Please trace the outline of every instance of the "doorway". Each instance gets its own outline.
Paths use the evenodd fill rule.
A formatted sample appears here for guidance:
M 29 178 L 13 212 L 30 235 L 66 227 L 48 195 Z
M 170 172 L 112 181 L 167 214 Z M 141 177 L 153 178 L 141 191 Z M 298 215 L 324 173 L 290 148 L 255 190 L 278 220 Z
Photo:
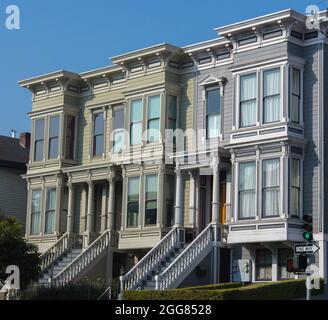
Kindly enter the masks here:
M 220 248 L 220 269 L 219 274 L 220 272 L 219 278 L 219 282 L 222 283 L 226 283 L 230 282 L 231 266 L 231 249 L 227 248 Z

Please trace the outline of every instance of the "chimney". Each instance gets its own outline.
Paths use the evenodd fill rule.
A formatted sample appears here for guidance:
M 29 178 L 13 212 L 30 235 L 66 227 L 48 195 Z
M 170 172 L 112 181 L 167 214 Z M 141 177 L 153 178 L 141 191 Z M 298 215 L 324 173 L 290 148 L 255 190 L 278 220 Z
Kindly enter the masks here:
M 12 138 L 16 138 L 16 130 L 11 130 L 12 136 Z
M 29 149 L 30 147 L 30 140 L 31 136 L 30 133 L 26 132 L 22 133 L 20 133 L 20 145 L 25 148 Z

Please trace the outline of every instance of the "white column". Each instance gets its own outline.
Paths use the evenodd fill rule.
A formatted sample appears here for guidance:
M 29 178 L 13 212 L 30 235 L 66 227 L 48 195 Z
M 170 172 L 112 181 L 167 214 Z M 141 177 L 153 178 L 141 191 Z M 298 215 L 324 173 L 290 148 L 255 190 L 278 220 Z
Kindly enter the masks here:
M 321 240 L 317 242 L 320 248 L 319 253 L 319 264 L 318 262 L 319 268 L 319 272 L 320 278 L 323 278 L 326 285 L 327 283 L 327 276 L 328 278 L 327 271 L 327 243 L 325 240 Z M 324 237 L 324 234 L 321 235 Z
M 87 219 L 87 232 L 90 234 L 94 232 L 94 185 L 93 181 L 89 181 L 88 184 L 88 200 Z
M 194 171 L 189 173 L 190 179 L 190 191 L 189 210 L 189 220 L 190 224 L 194 229 L 196 225 L 196 184 L 195 180 L 196 180 Z
M 183 184 L 182 175 L 181 171 L 179 167 L 177 167 L 176 172 L 176 192 L 175 211 L 175 225 L 178 226 L 183 226 Z
M 100 232 L 102 233 L 106 230 L 107 216 L 107 189 L 106 185 L 103 185 L 102 188 L 102 197 L 101 214 L 101 225 Z
M 68 183 L 68 205 L 67 224 L 67 233 L 73 233 L 74 227 L 74 209 L 75 193 L 74 186 L 72 183 Z
M 108 207 L 107 218 L 107 230 L 113 230 L 114 228 L 114 224 L 115 198 L 115 179 L 113 175 L 108 181 L 109 187 Z
M 212 205 L 212 222 L 215 223 L 220 223 L 220 200 L 219 196 L 220 182 L 220 172 L 218 162 L 215 160 L 212 166 L 213 174 L 213 186 Z

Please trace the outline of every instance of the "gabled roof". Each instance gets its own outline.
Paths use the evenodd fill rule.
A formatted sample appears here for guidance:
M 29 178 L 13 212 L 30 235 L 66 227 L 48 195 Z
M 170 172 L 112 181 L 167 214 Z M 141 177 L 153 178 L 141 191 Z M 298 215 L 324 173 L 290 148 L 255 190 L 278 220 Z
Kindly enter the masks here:
M 22 169 L 26 169 L 25 165 L 29 162 L 29 149 L 22 146 L 19 139 L 0 135 L 0 166 L 12 167 Z

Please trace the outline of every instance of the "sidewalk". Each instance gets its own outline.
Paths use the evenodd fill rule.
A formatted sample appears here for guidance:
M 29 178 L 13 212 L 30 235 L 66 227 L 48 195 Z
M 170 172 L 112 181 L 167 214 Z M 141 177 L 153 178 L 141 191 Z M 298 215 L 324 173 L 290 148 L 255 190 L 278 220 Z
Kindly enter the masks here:
M 328 300 L 328 285 L 325 285 L 324 292 L 324 294 L 317 295 L 315 296 L 311 296 L 311 300 Z M 303 299 L 297 299 L 300 300 L 306 300 L 305 296 Z

